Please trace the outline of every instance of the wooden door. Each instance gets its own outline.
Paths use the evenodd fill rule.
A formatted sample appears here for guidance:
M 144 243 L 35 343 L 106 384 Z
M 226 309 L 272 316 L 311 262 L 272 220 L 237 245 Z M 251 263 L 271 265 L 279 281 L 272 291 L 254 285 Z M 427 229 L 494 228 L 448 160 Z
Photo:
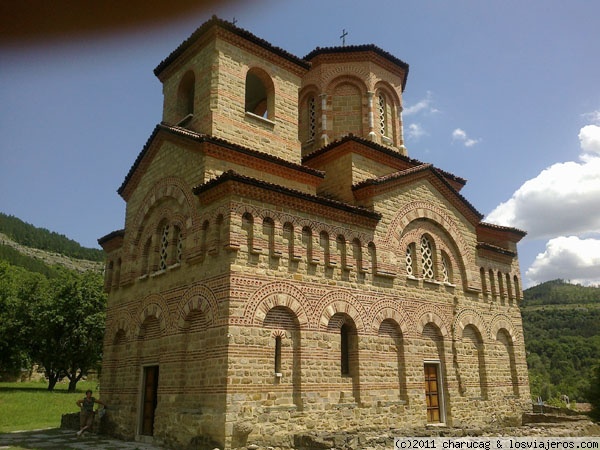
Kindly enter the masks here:
M 156 404 L 157 406 L 157 396 L 158 384 L 159 366 L 152 366 L 144 368 L 143 406 L 141 434 L 152 436 L 154 423 Z
M 438 372 L 439 364 L 425 364 L 424 368 L 425 372 L 425 391 L 427 410 L 427 423 L 437 423 L 441 422 L 440 395 L 440 388 Z

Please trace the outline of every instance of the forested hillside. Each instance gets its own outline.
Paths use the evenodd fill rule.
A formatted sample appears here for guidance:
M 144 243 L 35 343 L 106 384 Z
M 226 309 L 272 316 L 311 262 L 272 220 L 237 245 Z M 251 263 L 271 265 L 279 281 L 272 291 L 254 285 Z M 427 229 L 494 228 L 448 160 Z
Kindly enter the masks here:
M 566 394 L 571 400 L 584 401 L 588 400 L 595 367 L 600 364 L 600 288 L 574 285 L 562 280 L 553 280 L 525 290 L 522 306 L 522 314 L 532 397 L 541 396 L 544 400 L 557 399 Z
M 55 252 L 68 257 L 95 261 L 102 261 L 104 257 L 103 251 L 98 249 L 86 248 L 75 241 L 55 232 L 33 226 L 13 216 L 0 213 L 0 233 L 4 234 L 14 241 L 27 247 L 35 248 L 51 252 Z
M 105 254 L 100 250 L 85 248 L 76 242 L 56 233 L 26 223 L 16 218 L 0 213 L 0 381 L 17 379 L 35 364 L 43 368 L 48 381 L 48 388 L 52 389 L 60 379 L 69 379 L 69 390 L 74 390 L 77 382 L 91 370 L 98 370 L 101 359 L 105 319 L 106 295 L 103 290 L 102 260 Z

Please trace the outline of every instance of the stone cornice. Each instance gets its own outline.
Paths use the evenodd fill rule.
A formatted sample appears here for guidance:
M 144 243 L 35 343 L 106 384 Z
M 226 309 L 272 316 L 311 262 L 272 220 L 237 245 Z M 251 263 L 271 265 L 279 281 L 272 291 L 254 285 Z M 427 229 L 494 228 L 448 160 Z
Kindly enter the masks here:
M 241 175 L 233 171 L 227 171 L 218 177 L 194 188 L 193 192 L 197 195 L 201 204 L 209 204 L 224 196 L 234 194 L 248 197 L 276 205 L 284 205 L 289 208 L 338 221 L 366 226 L 374 226 L 381 219 L 381 215 L 368 209 L 351 205 L 346 203 L 310 194 L 253 178 Z

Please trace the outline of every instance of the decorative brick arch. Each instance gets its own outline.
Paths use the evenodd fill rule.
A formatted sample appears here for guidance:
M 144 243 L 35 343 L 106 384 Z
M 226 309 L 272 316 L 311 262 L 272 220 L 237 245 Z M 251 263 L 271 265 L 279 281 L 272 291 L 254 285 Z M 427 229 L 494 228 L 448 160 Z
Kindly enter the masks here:
M 399 96 L 397 92 L 394 88 L 389 82 L 378 80 L 373 87 L 373 91 L 376 92 L 380 90 L 386 93 L 393 101 L 395 107 L 399 109 L 401 106 L 401 101 Z
M 194 207 L 194 198 L 192 190 L 186 184 L 183 180 L 175 177 L 168 177 L 159 180 L 145 196 L 130 228 L 135 231 L 135 237 L 132 245 L 136 245 L 143 230 L 145 219 L 154 206 L 161 200 L 165 198 L 172 198 L 183 208 L 188 212 L 191 222 L 186 224 L 186 228 L 192 226 L 195 219 L 193 215 Z
M 168 324 L 168 318 L 166 314 L 167 309 L 163 298 L 159 294 L 155 294 L 148 297 L 141 302 L 143 306 L 138 314 L 138 323 L 136 336 L 139 336 L 141 328 L 147 318 L 154 317 L 158 320 L 160 326 L 161 334 L 164 334 Z
M 110 340 L 110 345 L 114 344 L 114 340 L 116 336 L 119 331 L 124 331 L 126 338 L 128 341 L 132 339 L 132 330 L 130 324 L 134 323 L 132 318 L 128 311 L 119 311 L 115 317 L 111 319 L 109 328 L 107 327 L 105 334 Z
M 316 84 L 312 83 L 303 87 L 300 92 L 299 97 L 299 105 L 300 105 L 304 102 L 311 96 L 318 97 L 320 93 L 320 89 L 319 88 Z
M 202 285 L 197 285 L 188 289 L 183 295 L 178 305 L 179 315 L 176 325 L 178 329 L 184 329 L 186 320 L 190 313 L 194 311 L 199 311 L 206 319 L 206 323 L 209 327 L 216 324 L 219 318 L 218 305 L 217 299 L 212 291 L 209 287 Z
M 244 312 L 244 317 L 250 318 L 250 322 L 255 325 L 262 325 L 267 314 L 271 309 L 277 306 L 284 306 L 291 310 L 295 315 L 298 321 L 300 329 L 305 329 L 309 327 L 309 315 L 303 306 L 306 302 L 305 295 L 297 288 L 291 284 L 286 282 L 274 282 L 266 285 L 258 289 L 250 298 Z
M 421 335 L 424 329 L 427 324 L 432 323 L 436 325 L 440 332 L 441 336 L 446 340 L 449 336 L 448 327 L 443 319 L 442 320 L 443 315 L 441 315 L 437 312 L 431 311 L 427 311 L 419 315 L 417 315 L 417 319 L 415 323 L 415 331 L 417 335 Z
M 466 259 L 469 267 L 475 267 L 474 252 L 469 251 L 469 247 L 454 219 L 444 210 L 430 203 L 421 201 L 416 201 L 408 204 L 397 213 L 390 222 L 386 233 L 382 241 L 386 245 L 398 249 L 404 254 L 405 248 L 401 248 L 401 244 L 403 235 L 403 230 L 408 227 L 410 223 L 418 219 L 427 219 L 435 223 L 444 230 L 448 237 L 456 248 L 458 255 L 461 255 L 461 260 L 457 261 L 459 263 L 459 267 L 465 278 L 464 281 L 467 282 L 468 271 L 466 269 L 467 264 L 462 258 Z
M 321 85 L 325 87 L 324 91 L 329 95 L 330 95 L 340 83 L 350 82 L 359 86 L 362 93 L 366 94 L 370 87 L 366 84 L 371 77 L 369 72 L 361 67 L 351 64 L 338 64 L 327 67 L 322 76 Z
M 453 337 L 456 340 L 462 340 L 464 329 L 469 325 L 475 326 L 482 338 L 490 336 L 490 331 L 482 315 L 473 309 L 463 309 L 456 317 L 452 325 Z
M 318 327 L 322 329 L 327 329 L 330 320 L 335 314 L 340 313 L 345 314 L 352 318 L 358 331 L 362 333 L 366 332 L 365 321 L 369 315 L 361 304 L 353 295 L 346 291 L 338 290 L 329 293 L 322 297 L 315 308 L 315 318 L 318 322 Z
M 377 333 L 381 324 L 385 320 L 390 319 L 397 323 L 404 337 L 405 337 L 410 333 L 412 326 L 410 319 L 408 315 L 399 304 L 399 300 L 395 299 L 384 299 L 378 301 L 370 307 L 368 313 L 369 315 L 367 320 L 370 325 L 370 332 Z
M 492 341 L 496 341 L 496 338 L 499 331 L 503 329 L 507 332 L 510 337 L 512 341 L 513 345 L 520 341 L 520 334 L 516 330 L 511 319 L 507 315 L 503 314 L 496 314 L 492 319 L 489 331 L 490 333 L 490 338 Z

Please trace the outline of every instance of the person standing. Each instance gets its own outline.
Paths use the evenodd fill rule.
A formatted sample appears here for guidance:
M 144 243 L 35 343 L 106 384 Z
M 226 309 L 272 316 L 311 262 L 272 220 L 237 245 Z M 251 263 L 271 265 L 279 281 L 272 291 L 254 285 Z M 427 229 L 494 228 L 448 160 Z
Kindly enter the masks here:
M 101 405 L 106 409 L 107 405 L 101 401 L 92 396 L 92 390 L 87 390 L 84 398 L 76 401 L 77 406 L 81 408 L 80 417 L 80 429 L 77 433 L 77 436 L 81 436 L 84 431 L 92 428 L 95 413 L 94 410 L 94 404 L 97 403 Z

